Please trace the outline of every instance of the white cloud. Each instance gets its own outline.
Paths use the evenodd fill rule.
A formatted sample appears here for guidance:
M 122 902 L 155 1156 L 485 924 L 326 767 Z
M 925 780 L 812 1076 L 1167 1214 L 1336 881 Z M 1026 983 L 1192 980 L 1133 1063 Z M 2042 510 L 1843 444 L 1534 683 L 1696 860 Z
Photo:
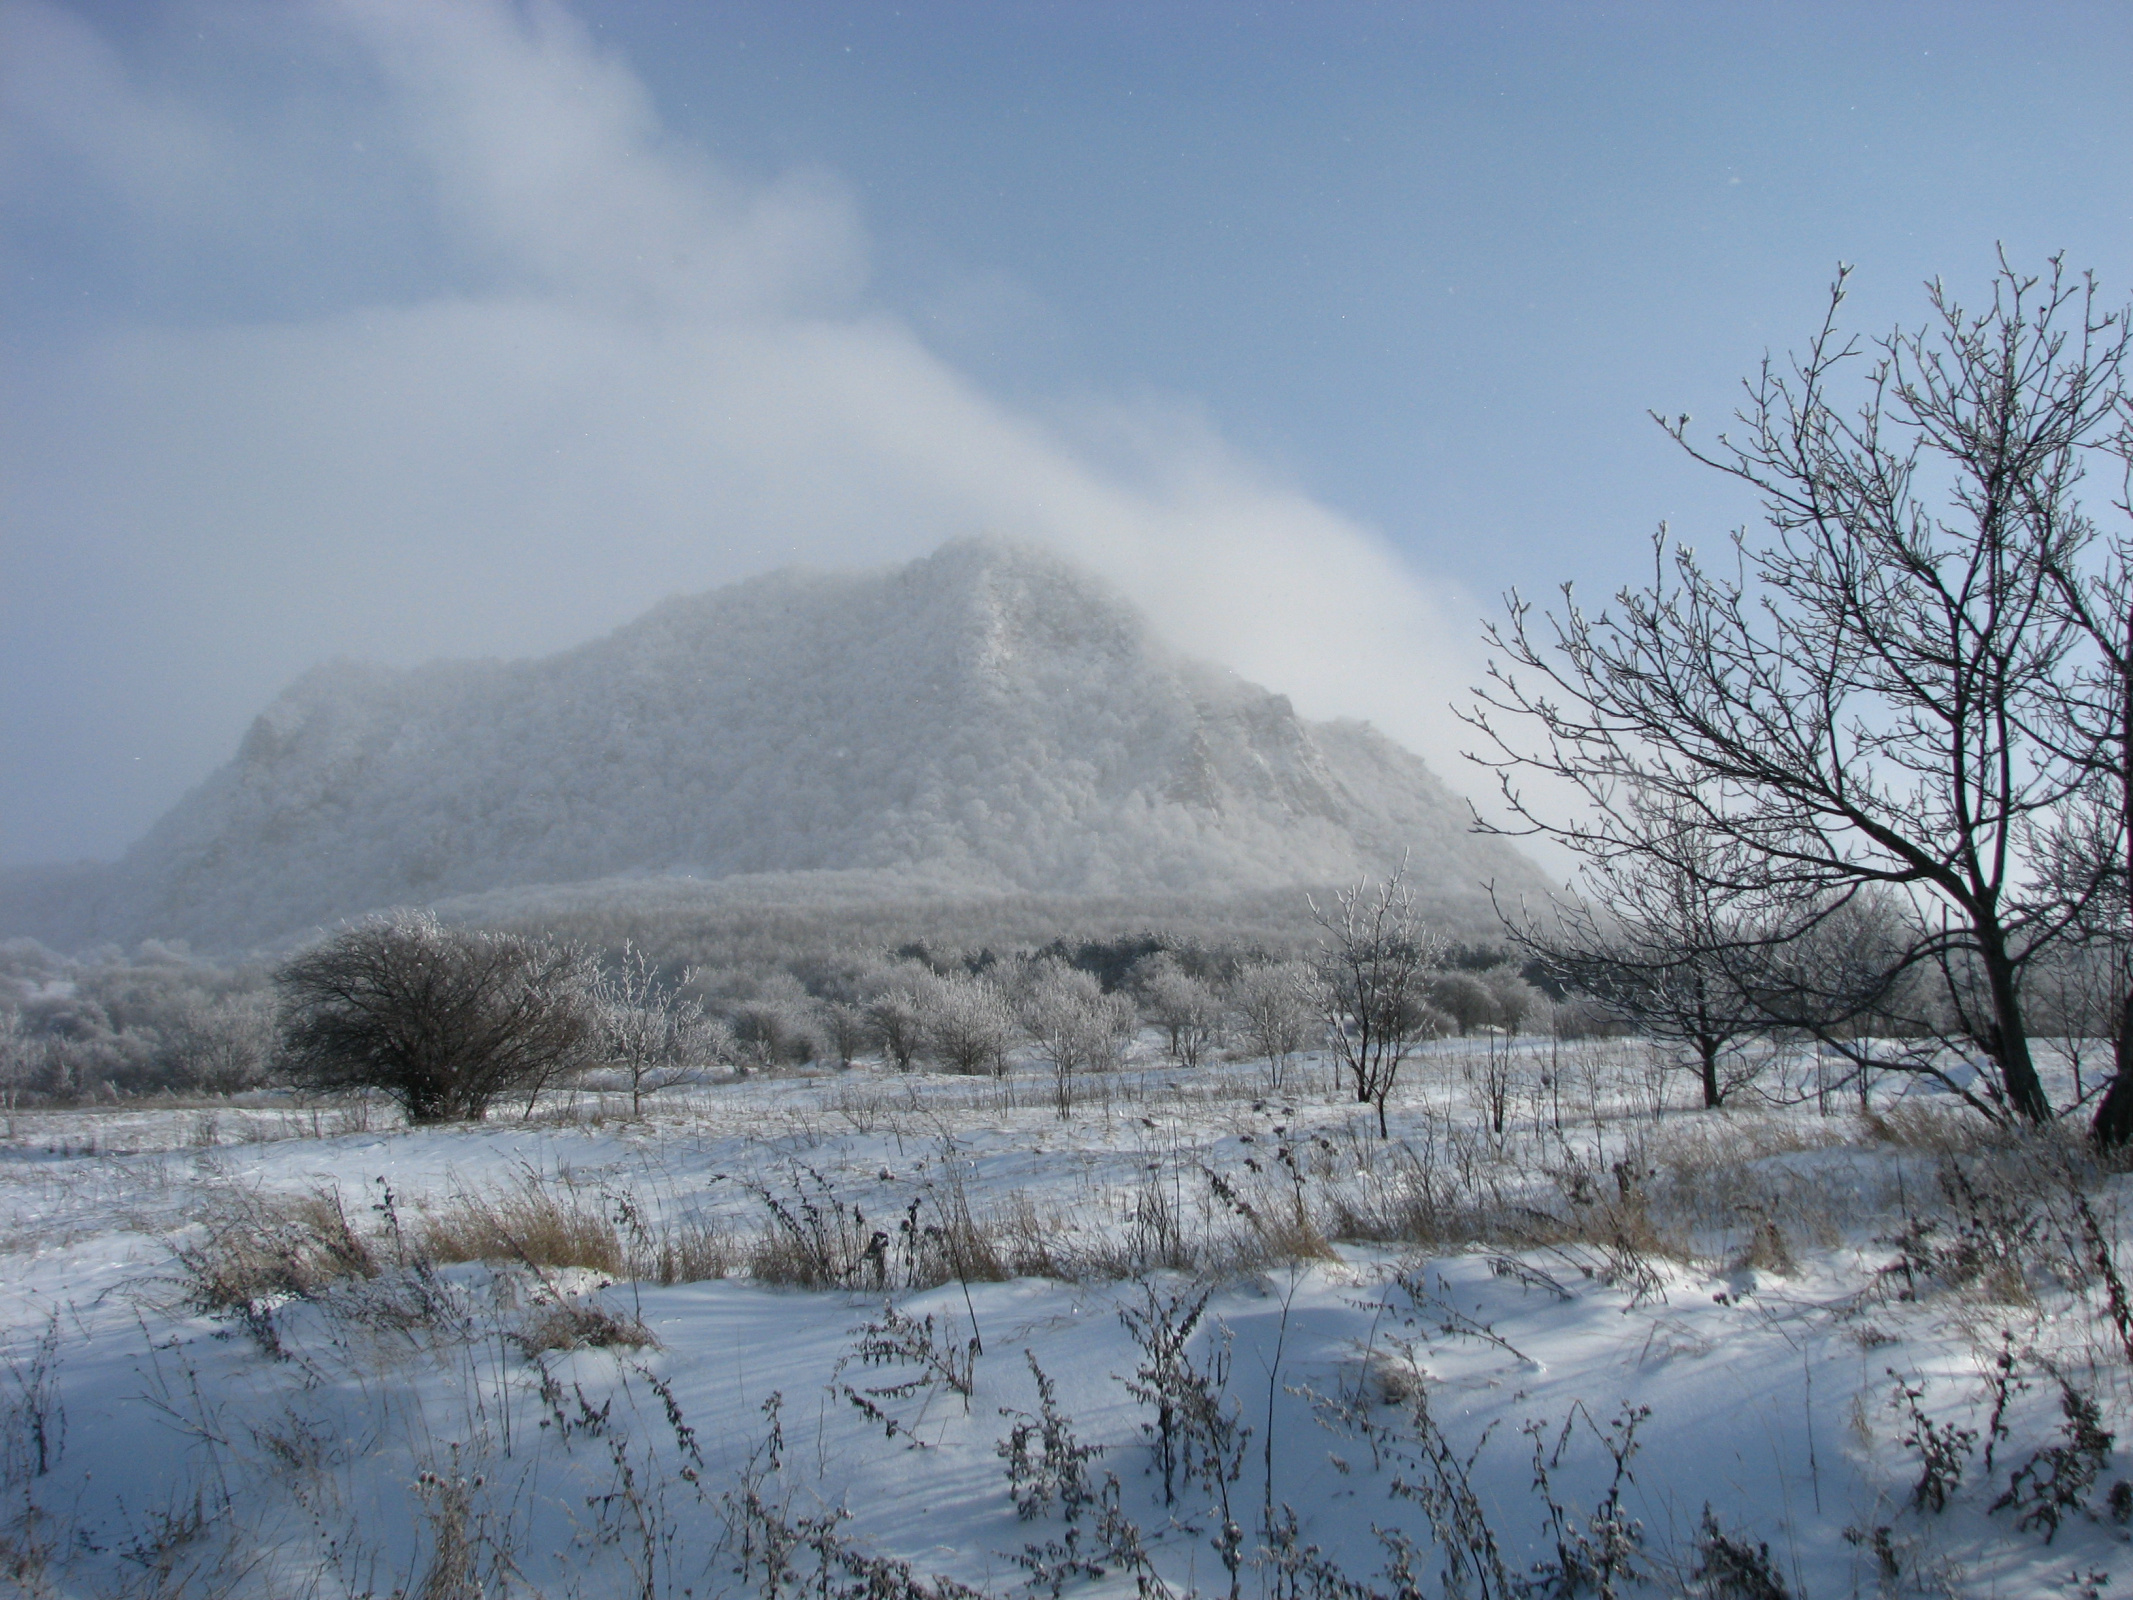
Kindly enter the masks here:
M 342 63 L 350 122 L 389 129 L 458 287 L 275 323 L 102 327 L 14 379 L 0 465 L 21 490 L 10 559 L 40 590 L 4 603 L 25 627 L 71 610 L 68 647 L 117 653 L 127 665 L 83 677 L 86 716 L 162 718 L 196 685 L 185 737 L 163 733 L 164 766 L 201 772 L 223 756 L 242 718 L 309 661 L 337 653 L 397 659 L 555 649 L 624 619 L 652 601 L 793 560 L 832 565 L 902 559 L 976 530 L 1034 538 L 1094 567 L 1147 607 L 1173 643 L 1292 694 L 1306 713 L 1368 715 L 1451 771 L 1458 740 L 1443 706 L 1471 680 L 1469 605 L 1432 594 L 1380 536 L 1255 470 L 1186 406 L 1082 403 L 1045 417 L 994 398 L 865 296 L 867 235 L 851 198 L 818 173 L 760 182 L 667 135 L 641 82 L 558 7 L 465 0 L 324 0 L 318 60 Z M 245 135 L 228 112 L 144 95 L 88 31 L 47 7 L 0 9 L 0 133 L 14 174 L 30 139 L 86 145 L 116 192 L 168 210 L 206 176 L 196 152 Z M 48 64 L 67 72 L 66 114 L 37 86 Z M 17 858 L 48 853 L 10 837 Z

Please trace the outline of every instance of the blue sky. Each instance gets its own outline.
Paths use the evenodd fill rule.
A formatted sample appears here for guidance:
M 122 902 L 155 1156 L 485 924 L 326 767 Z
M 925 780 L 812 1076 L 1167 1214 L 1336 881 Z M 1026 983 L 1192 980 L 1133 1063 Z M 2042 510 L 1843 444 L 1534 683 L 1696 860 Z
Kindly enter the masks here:
M 1294 694 L 1305 711 L 1372 716 L 1464 786 L 1448 711 L 1479 663 L 1475 623 L 1504 587 L 1609 589 L 1635 576 L 1655 524 L 1706 541 L 1752 513 L 1658 436 L 1646 407 L 1716 420 L 1753 363 L 1806 337 L 1838 260 L 1857 264 L 1849 320 L 1868 333 L 1920 315 L 1923 278 L 1982 288 L 1998 241 L 2023 265 L 2061 249 L 2122 301 L 2133 286 L 2133 9 L 2122 5 L 654 4 L 511 5 L 455 0 L 78 4 L 0 0 L 0 862 L 114 854 L 231 751 L 253 713 L 317 660 L 535 653 L 593 637 L 659 599 L 793 560 L 829 565 L 895 560 L 988 528 L 1074 552 L 1145 605 L 1175 642 Z

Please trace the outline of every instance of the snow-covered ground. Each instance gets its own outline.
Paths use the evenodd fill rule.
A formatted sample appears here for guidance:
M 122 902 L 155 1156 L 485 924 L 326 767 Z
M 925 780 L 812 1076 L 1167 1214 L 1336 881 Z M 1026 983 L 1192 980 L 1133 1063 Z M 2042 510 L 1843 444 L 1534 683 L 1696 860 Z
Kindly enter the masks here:
M 1934 1097 L 1718 1113 L 1690 1110 L 1688 1077 L 1654 1072 L 1644 1045 L 1448 1040 L 1409 1065 L 1385 1141 L 1317 1061 L 1163 1066 L 1146 1041 L 1130 1070 L 1080 1080 L 1068 1115 L 1033 1064 L 1004 1081 L 856 1070 L 671 1090 L 637 1123 L 615 1095 L 554 1095 L 474 1127 L 406 1130 L 381 1108 L 271 1104 L 14 1113 L 0 1149 L 1 1583 L 54 1594 L 939 1594 L 1238 1594 L 1358 1600 L 1366 1593 L 1671 1592 L 1754 1595 L 2133 1593 L 2133 1465 L 2115 1437 L 2133 1428 L 2128 1322 L 2111 1311 L 2125 1179 L 2091 1169 L 2072 1141 L 1993 1139 Z M 484 1263 L 437 1243 L 485 1206 L 508 1237 Z M 539 1219 L 617 1254 L 603 1266 L 561 1260 Z M 313 1251 L 280 1286 L 256 1270 L 295 1240 Z M 236 1297 L 201 1287 L 236 1262 L 256 1272 Z M 1166 1501 L 1160 1451 L 1166 1410 L 1175 1457 Z M 332 1258 L 332 1206 L 357 1239 Z

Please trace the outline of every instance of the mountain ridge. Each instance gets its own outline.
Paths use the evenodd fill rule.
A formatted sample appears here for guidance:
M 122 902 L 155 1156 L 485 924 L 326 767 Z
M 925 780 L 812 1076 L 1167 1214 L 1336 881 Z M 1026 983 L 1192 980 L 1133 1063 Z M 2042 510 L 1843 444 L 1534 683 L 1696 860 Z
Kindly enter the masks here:
M 962 540 L 902 567 L 835 574 L 791 568 L 659 604 L 606 636 L 546 657 L 391 668 L 336 661 L 304 673 L 253 721 L 232 759 L 174 807 L 113 867 L 15 879 L 0 895 L 0 932 L 72 934 L 63 943 L 179 936 L 213 948 L 252 944 L 391 904 L 432 903 L 528 887 L 640 876 L 720 880 L 756 874 L 874 872 L 984 892 L 1084 895 L 1229 893 L 1350 878 L 1408 856 L 1432 882 L 1492 875 L 1526 884 L 1538 874 L 1506 845 L 1467 834 L 1464 809 L 1421 760 L 1362 723 L 1304 721 L 1285 697 L 1162 648 L 1143 617 L 1094 578 L 1027 546 Z

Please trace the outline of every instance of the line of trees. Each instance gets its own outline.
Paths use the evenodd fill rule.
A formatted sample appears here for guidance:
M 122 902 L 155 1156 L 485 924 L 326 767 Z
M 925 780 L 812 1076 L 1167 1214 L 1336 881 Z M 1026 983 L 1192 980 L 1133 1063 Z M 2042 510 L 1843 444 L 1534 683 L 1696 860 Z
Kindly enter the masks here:
M 129 958 L 109 950 L 86 962 L 67 961 L 29 940 L 0 941 L 0 1104 L 160 1093 L 237 1093 L 265 1083 L 273 1073 L 279 1045 L 273 999 L 265 969 L 225 969 L 195 963 L 183 949 L 149 941 Z
M 604 964 L 581 950 L 535 934 L 451 926 L 420 912 L 377 917 L 316 943 L 277 971 L 282 1072 L 316 1090 L 367 1088 L 392 1096 L 415 1122 L 477 1118 L 506 1093 L 535 1099 L 544 1085 L 591 1066 L 620 1076 L 638 1113 L 646 1095 L 710 1065 L 770 1064 L 803 1033 L 810 1060 L 831 1049 L 842 1062 L 875 1045 L 899 1068 L 923 1058 L 956 1073 L 1000 1074 L 1023 1046 L 1050 1070 L 1059 1114 L 1069 1114 L 1081 1075 L 1118 1068 L 1142 1026 L 1154 1027 L 1173 1063 L 1188 1070 L 1233 1038 L 1266 1059 L 1277 1089 L 1297 1053 L 1324 1046 L 1361 1104 L 1375 1105 L 1381 1129 L 1401 1064 L 1420 1039 L 1507 1020 L 1514 1026 L 1544 1001 L 1526 981 L 1499 966 L 1476 974 L 1446 965 L 1444 942 L 1421 928 L 1402 875 L 1335 895 L 1315 961 L 1224 957 L 1154 942 L 1130 961 L 1076 965 L 1055 949 L 984 965 L 897 959 L 863 973 L 837 994 L 810 995 L 791 974 L 775 974 L 721 1003 L 708 998 L 700 974 L 668 972 L 631 942 Z
M 0 965 L 0 1093 L 50 1102 L 162 1089 L 227 1092 L 292 1083 L 322 1091 L 365 1089 L 391 1096 L 415 1122 L 478 1117 L 507 1094 L 535 1101 L 543 1086 L 587 1072 L 628 1093 L 634 1116 L 657 1091 L 711 1072 L 880 1055 L 899 1069 L 926 1063 L 959 1073 L 1002 1073 L 1017 1052 L 1049 1068 L 1060 1113 L 1070 1110 L 1084 1075 L 1118 1068 L 1141 1030 L 1151 1029 L 1172 1064 L 1191 1070 L 1218 1049 L 1243 1050 L 1267 1062 L 1270 1089 L 1283 1093 L 1296 1056 L 1325 1049 L 1361 1103 L 1382 1106 L 1412 1045 L 1432 1035 L 1533 1024 L 1549 1003 L 1496 949 L 1451 949 L 1421 928 L 1403 878 L 1336 893 L 1315 951 L 1274 953 L 1141 936 L 1013 953 L 944 954 L 913 946 L 826 969 L 704 973 L 628 940 L 601 955 L 535 931 L 462 927 L 413 911 L 377 916 L 326 937 L 276 968 L 224 973 L 173 952 L 151 952 L 130 966 L 112 955 L 83 966 L 25 943 Z M 145 1073 L 182 1055 L 185 1070 Z

